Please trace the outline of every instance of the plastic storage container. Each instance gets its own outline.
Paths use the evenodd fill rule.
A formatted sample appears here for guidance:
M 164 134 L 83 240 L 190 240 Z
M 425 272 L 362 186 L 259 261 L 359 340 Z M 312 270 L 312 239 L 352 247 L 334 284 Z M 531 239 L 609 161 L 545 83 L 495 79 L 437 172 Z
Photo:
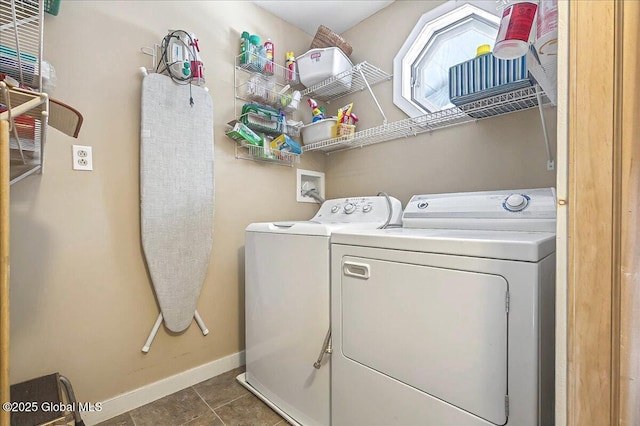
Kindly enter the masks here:
M 336 47 L 324 48 L 312 49 L 297 58 L 297 63 L 298 71 L 301 83 L 307 87 L 309 87 L 349 70 L 354 66 L 343 51 Z M 335 82 L 336 86 L 336 93 L 340 93 L 337 90 L 346 91 L 351 88 L 351 75 L 350 73 Z
M 532 28 L 538 5 L 538 0 L 514 0 L 504 8 L 496 41 L 493 52 L 493 54 L 496 58 L 508 60 L 518 58 L 526 54 L 529 47 L 529 42 Z
M 54 15 L 58 15 L 60 6 L 60 1 L 62 0 L 45 0 L 44 3 L 44 11 L 49 14 Z
M 449 71 L 449 95 L 451 102 L 455 105 L 461 105 L 514 90 L 531 86 L 533 82 L 529 79 L 526 55 L 512 60 L 504 60 L 496 58 L 493 54 L 487 53 L 465 62 L 452 66 Z
M 313 123 L 302 126 L 301 129 L 302 140 L 304 145 L 310 144 L 327 139 L 331 139 L 332 135 L 332 127 L 336 125 L 338 119 L 334 118 L 327 118 Z

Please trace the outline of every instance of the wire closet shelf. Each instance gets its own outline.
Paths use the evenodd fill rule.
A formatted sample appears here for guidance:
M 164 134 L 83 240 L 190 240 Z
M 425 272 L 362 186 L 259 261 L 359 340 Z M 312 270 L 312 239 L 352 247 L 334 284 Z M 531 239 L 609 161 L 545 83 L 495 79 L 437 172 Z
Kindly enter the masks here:
M 407 137 L 477 120 L 532 108 L 538 106 L 538 98 L 545 104 L 550 102 L 538 86 L 532 86 L 487 98 L 456 107 L 445 109 L 437 112 L 429 113 L 420 116 L 383 124 L 379 126 L 356 132 L 351 136 L 322 140 L 302 147 L 304 152 L 320 150 L 329 153 L 367 146 L 374 144 Z
M 16 80 L 23 87 L 27 87 L 32 90 L 13 88 L 3 83 L 0 88 L 0 119 L 7 119 L 10 123 L 9 157 L 10 161 L 10 184 L 14 183 L 33 173 L 41 171 L 44 160 L 43 148 L 45 143 L 48 111 L 48 99 L 45 94 L 40 93 L 42 88 L 42 65 L 44 1 L 22 0 L 0 0 L 0 72 Z
M 311 86 L 302 91 L 302 95 L 313 98 L 319 101 L 323 101 L 329 103 L 334 100 L 361 91 L 384 81 L 390 80 L 393 76 L 365 61 L 356 65 L 352 68 L 321 82 Z M 350 80 L 350 84 L 344 84 Z

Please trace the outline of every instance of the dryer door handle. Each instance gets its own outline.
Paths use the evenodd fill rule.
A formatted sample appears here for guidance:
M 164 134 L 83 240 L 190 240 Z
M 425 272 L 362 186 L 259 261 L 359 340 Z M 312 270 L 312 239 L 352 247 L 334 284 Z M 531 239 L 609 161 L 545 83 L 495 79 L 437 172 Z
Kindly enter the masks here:
M 348 261 L 343 262 L 343 273 L 348 276 L 351 276 L 357 278 L 364 279 L 368 279 L 370 276 L 370 265 L 363 263 L 354 262 Z

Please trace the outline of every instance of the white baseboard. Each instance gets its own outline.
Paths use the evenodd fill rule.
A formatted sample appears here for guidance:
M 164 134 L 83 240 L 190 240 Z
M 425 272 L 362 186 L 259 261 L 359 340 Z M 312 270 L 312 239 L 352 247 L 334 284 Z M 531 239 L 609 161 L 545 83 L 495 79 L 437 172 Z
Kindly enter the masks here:
M 80 412 L 83 420 L 87 426 L 91 426 L 126 412 L 193 385 L 238 367 L 245 365 L 245 351 L 236 353 L 191 369 L 144 386 L 116 396 L 102 402 L 102 411 Z

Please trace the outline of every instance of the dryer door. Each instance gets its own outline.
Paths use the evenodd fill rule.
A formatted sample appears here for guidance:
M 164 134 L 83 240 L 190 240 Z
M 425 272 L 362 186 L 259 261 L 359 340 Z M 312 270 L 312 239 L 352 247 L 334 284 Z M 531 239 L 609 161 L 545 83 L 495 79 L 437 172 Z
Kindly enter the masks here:
M 352 257 L 343 257 L 341 279 L 342 351 L 344 356 L 497 425 L 506 424 L 505 396 L 507 392 L 507 343 L 508 315 L 506 307 L 508 284 L 502 276 L 402 263 Z

